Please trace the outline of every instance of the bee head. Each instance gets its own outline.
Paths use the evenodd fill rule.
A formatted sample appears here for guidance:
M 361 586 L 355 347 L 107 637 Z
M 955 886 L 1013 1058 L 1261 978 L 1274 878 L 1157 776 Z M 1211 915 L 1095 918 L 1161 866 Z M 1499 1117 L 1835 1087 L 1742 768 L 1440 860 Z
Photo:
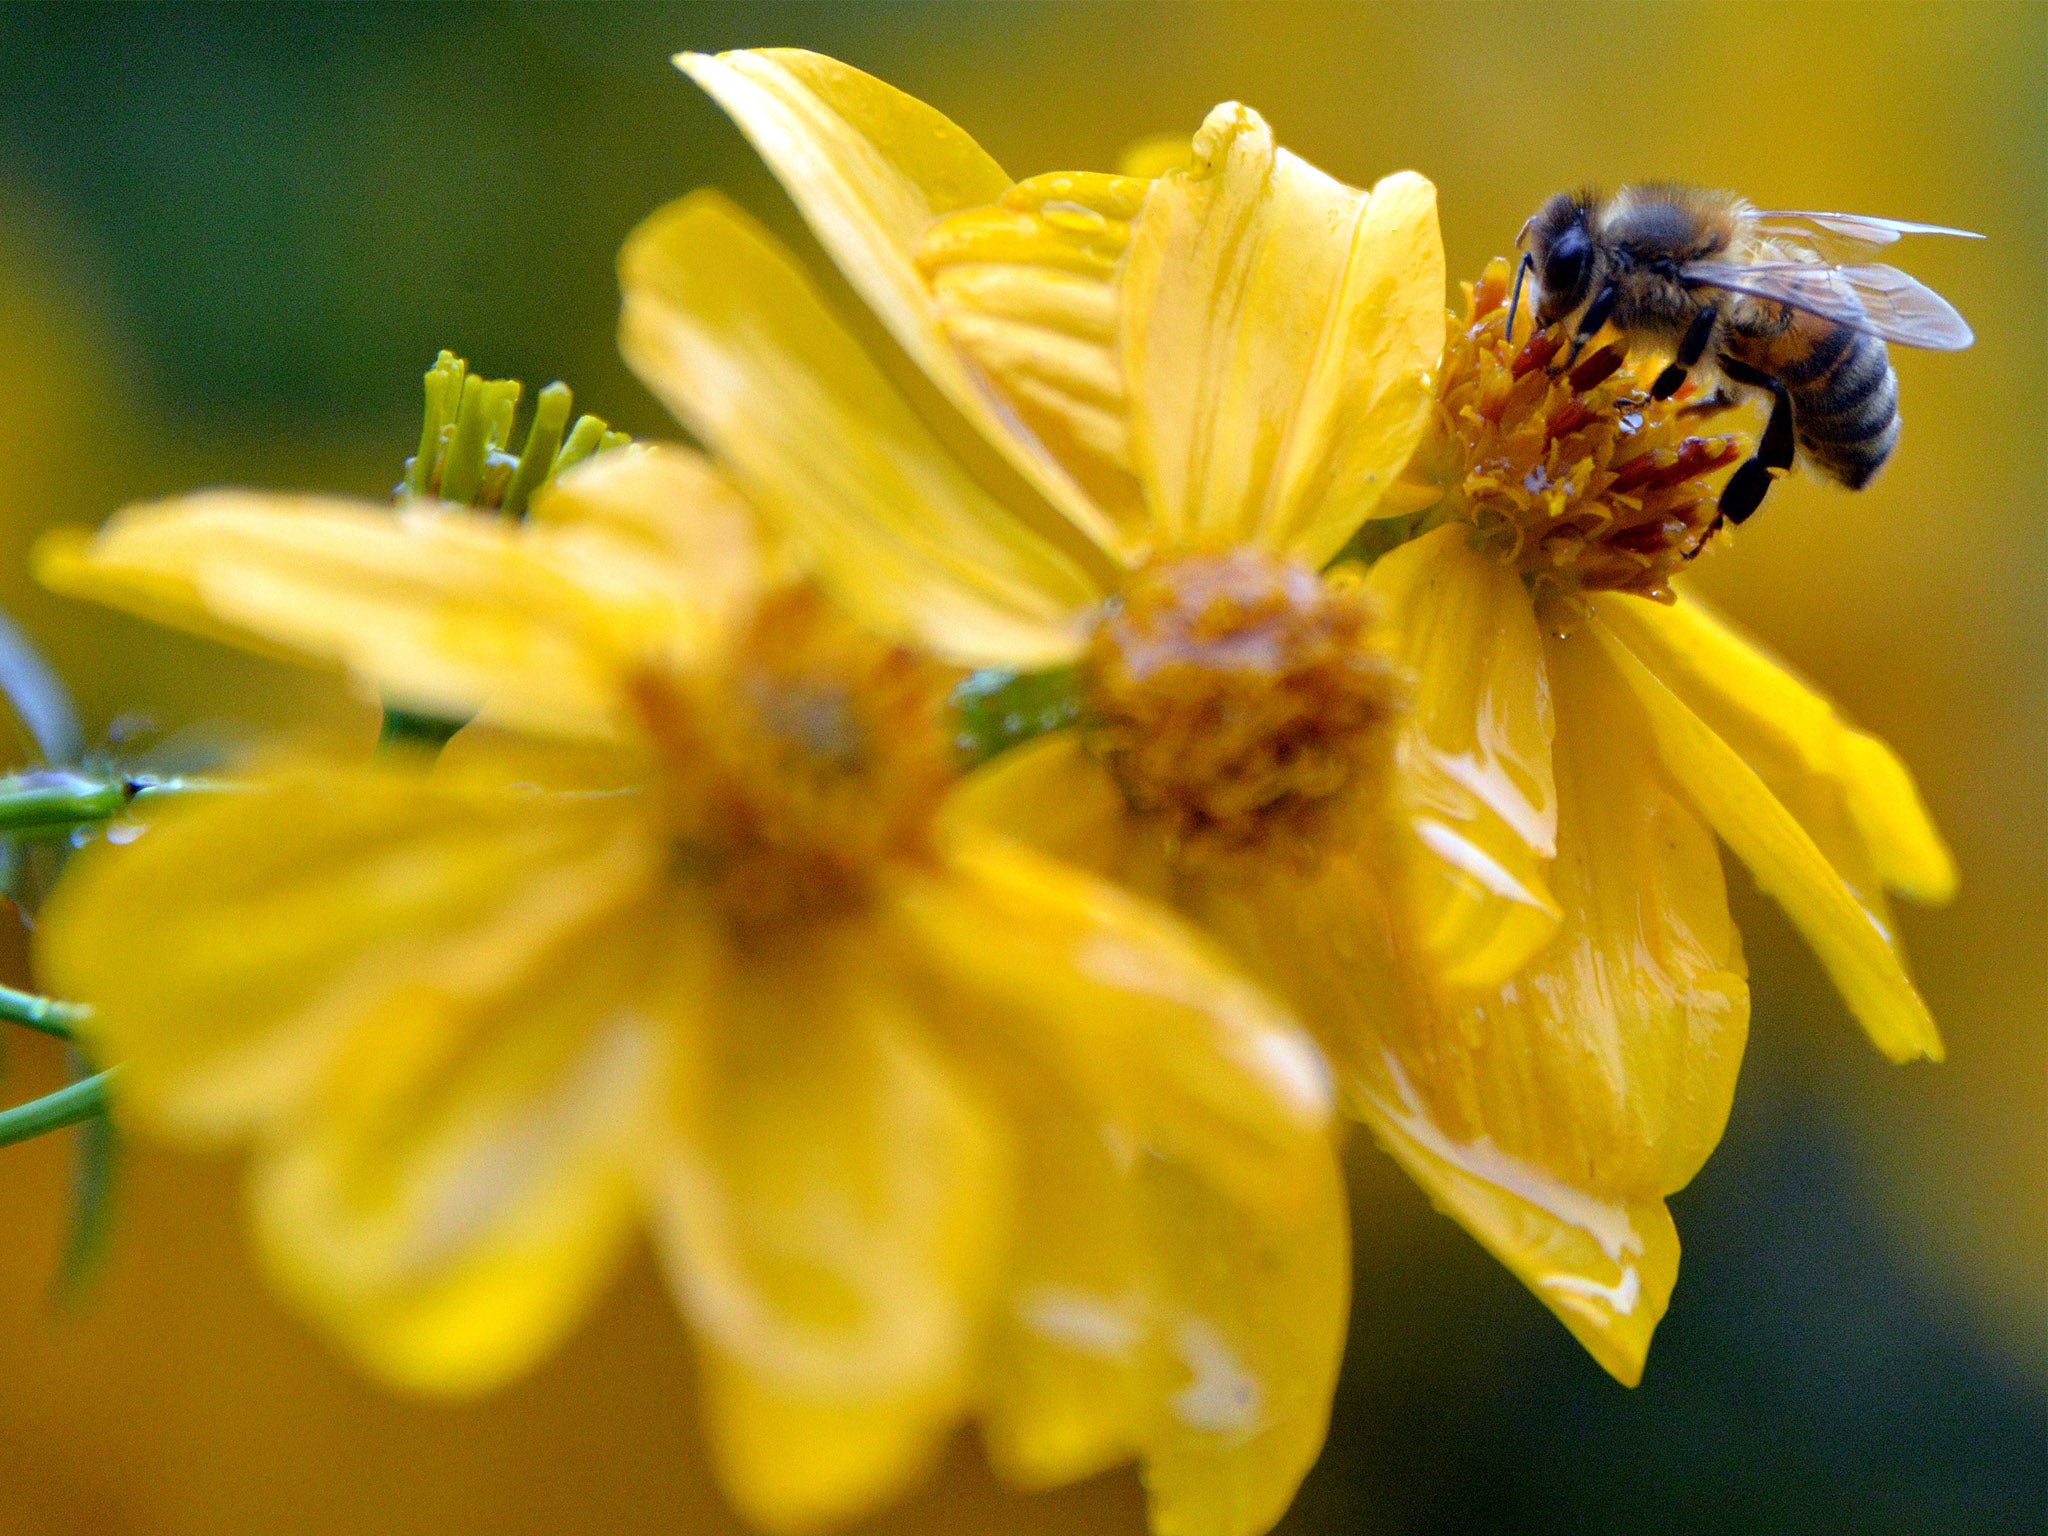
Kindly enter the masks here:
M 1539 327 L 1549 327 L 1580 307 L 1590 295 L 1595 269 L 1592 215 L 1599 199 L 1589 192 L 1554 194 L 1525 225 L 1518 243 L 1524 247 L 1541 289 L 1535 317 Z

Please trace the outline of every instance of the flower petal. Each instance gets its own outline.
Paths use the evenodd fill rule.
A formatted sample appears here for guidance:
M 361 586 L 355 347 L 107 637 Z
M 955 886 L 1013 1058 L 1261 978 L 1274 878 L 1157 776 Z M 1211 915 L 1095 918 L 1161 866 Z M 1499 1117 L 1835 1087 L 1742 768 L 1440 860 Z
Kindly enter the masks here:
M 1852 1011 L 1878 1048 L 1895 1061 L 1943 1056 L 1941 1040 L 1926 1007 L 1905 970 L 1890 933 L 1858 898 L 1807 831 L 1742 757 L 1652 672 L 1605 622 L 1595 617 L 1586 626 L 1643 707 L 1667 769 L 1705 818 L 1751 870 L 1760 887 L 1777 899 L 1814 949 Z
M 1150 551 L 1148 512 L 1129 454 L 1129 407 L 1117 345 L 1117 275 L 1148 183 L 1125 177 L 1062 171 L 1032 178 L 1010 188 L 996 204 L 951 213 L 926 231 L 916 255 L 944 331 L 1001 401 L 1005 416 L 1052 455 L 1114 527 L 1108 547 L 1127 564 L 1138 565 Z
M 767 586 L 789 574 L 765 541 L 754 512 L 705 455 L 678 445 L 636 443 L 591 457 L 544 486 L 534 497 L 529 517 L 538 526 L 596 526 L 667 560 L 707 623 L 722 630 Z
M 1119 534 L 1051 452 L 990 394 L 953 349 L 915 256 L 925 231 L 941 215 L 996 203 L 1010 187 L 1010 178 L 966 133 L 926 104 L 836 60 L 798 49 L 679 55 L 675 62 L 721 104 L 758 150 L 847 279 L 954 410 L 1021 475 L 1031 491 L 1107 552 L 1120 549 Z
M 37 934 L 38 969 L 52 986 L 95 1006 L 94 1037 L 107 1059 L 124 1062 L 123 1102 L 164 1129 L 208 1139 L 244 1133 L 301 1113 L 363 1021 L 416 999 L 481 1006 L 567 931 L 582 932 L 632 904 L 647 888 L 661 853 L 626 801 L 551 801 L 484 783 L 440 784 L 410 770 L 302 767 L 260 777 L 252 790 L 168 802 L 131 844 L 96 843 L 79 854 L 47 907 Z
M 1122 280 L 1122 351 L 1133 404 L 1132 457 L 1148 488 L 1162 544 L 1255 542 L 1319 566 L 1335 555 L 1399 476 L 1431 416 L 1433 376 L 1444 341 L 1444 262 L 1431 185 L 1409 172 L 1386 178 L 1369 195 L 1342 185 L 1275 145 L 1266 123 L 1247 108 L 1229 103 L 1214 110 L 1196 138 L 1193 167 L 1155 182 L 1139 220 Z
M 1096 878 L 1067 868 L 1004 837 L 955 825 L 944 850 L 946 877 L 906 882 L 895 896 L 896 909 L 957 1012 L 980 1038 L 1000 1034 L 1004 1048 L 1035 1055 L 1135 1144 L 1195 1167 L 1217 1186 L 1246 1201 L 1284 1199 L 1304 1159 L 1321 1156 L 1330 1104 L 1327 1074 L 1315 1049 L 1284 1012 L 1234 973 L 1224 958 L 1181 922 Z
M 1557 808 L 1551 761 L 1554 727 L 1540 635 L 1528 595 L 1515 571 L 1474 551 L 1462 527 L 1446 526 L 1391 550 L 1373 565 L 1367 583 L 1417 691 L 1400 743 L 1398 762 L 1412 836 L 1403 849 L 1410 921 L 1443 984 L 1456 988 L 1498 987 L 1551 938 L 1561 914 L 1544 876 L 1556 843 Z
M 51 587 L 197 632 L 343 666 L 383 701 L 421 713 L 461 717 L 484 709 L 506 723 L 550 733 L 603 736 L 617 729 L 620 665 L 658 654 L 679 659 L 698 653 L 714 633 L 711 614 L 696 604 L 672 563 L 599 527 L 507 523 L 496 517 L 425 504 L 397 511 L 331 498 L 216 491 L 123 510 L 90 540 L 47 543 L 38 551 L 38 576 Z
M 1071 866 L 1104 875 L 1123 888 L 1163 903 L 1172 902 L 1173 874 L 1163 837 L 1134 818 L 1107 767 L 1086 749 L 1077 730 L 1059 730 L 1010 749 L 967 775 L 953 790 L 945 806 L 948 818 L 997 830 Z
M 441 786 L 410 772 L 302 768 L 243 793 L 168 808 L 133 844 L 87 848 L 47 909 L 38 937 L 41 972 L 66 993 L 93 1004 L 95 1045 L 122 1066 L 124 1107 L 166 1129 L 205 1139 L 254 1130 L 267 1144 L 256 1165 L 255 1208 L 265 1253 L 281 1285 L 379 1376 L 413 1390 L 468 1393 L 520 1374 L 558 1341 L 614 1266 L 635 1224 L 634 1143 L 670 1019 L 649 1015 L 647 982 L 656 958 L 674 951 L 673 920 L 650 927 L 644 914 L 659 849 L 615 805 L 539 803 L 533 795 Z
M 680 987 L 660 974 L 693 953 L 688 915 L 652 904 L 528 968 L 516 984 L 481 1006 L 417 996 L 365 1017 L 300 1124 L 276 1137 L 255 1166 L 252 1204 L 263 1252 L 278 1282 L 379 1377 L 414 1391 L 467 1394 L 491 1389 L 522 1374 L 558 1345 L 617 1267 L 641 1222 L 638 1174 L 664 1060 L 678 1035 L 699 1023 L 702 965 L 685 969 Z
M 1009 1093 L 1023 1179 L 1015 1287 L 997 1358 L 1015 1363 L 1017 1379 L 994 1387 L 992 1442 L 1007 1469 L 1033 1484 L 1095 1469 L 1132 1446 L 1142 1451 L 1156 1532 L 1254 1536 L 1280 1516 L 1322 1445 L 1349 1300 L 1346 1213 L 1334 1152 L 1325 1130 L 1327 1079 L 1312 1046 L 1179 921 L 1005 840 L 955 827 L 947 853 L 948 877 L 906 886 L 896 903 L 936 975 L 935 1015 L 958 1019 L 958 1040 Z
M 1002 1143 L 988 1112 L 934 1047 L 880 937 L 859 924 L 794 946 L 737 948 L 700 1070 L 680 1082 L 664 1153 L 652 1172 L 663 1258 L 704 1353 L 707 1419 L 719 1472 L 730 1496 L 751 1519 L 776 1530 L 853 1518 L 885 1501 L 925 1469 L 968 1400 L 978 1332 L 991 1297 L 1007 1187 Z
M 1076 618 L 1102 594 L 1078 566 L 980 488 L 840 325 L 793 260 L 745 216 L 714 194 L 696 194 L 654 214 L 630 237 L 620 259 L 625 300 L 621 343 L 630 363 L 720 461 L 746 495 L 788 535 L 802 557 L 853 612 L 885 632 L 907 636 L 965 664 L 1036 666 L 1071 658 L 1080 643 Z
M 1918 902 L 1939 903 L 1952 898 L 1957 883 L 1954 861 L 1919 796 L 1909 772 L 1884 743 L 1848 724 L 1825 698 L 1689 591 L 1672 606 L 1619 597 L 1601 604 L 1600 616 L 1642 662 L 1765 780 L 1853 884 L 1875 896 L 1874 882 L 1855 878 L 1866 866 L 1883 884 Z M 1830 835 L 1837 829 L 1853 833 L 1853 841 Z
M 1272 1207 L 1233 1202 L 1179 1166 L 1148 1169 L 1143 1206 L 1160 1255 L 1160 1333 L 1174 1389 L 1148 1439 L 1143 1474 L 1156 1536 L 1260 1536 L 1281 1519 L 1323 1447 L 1343 1348 L 1350 1294 L 1348 1214 L 1334 1151 L 1303 1165 L 1293 1218 L 1279 1217 Z
M 1747 994 L 1713 840 L 1667 783 L 1639 713 L 1587 639 L 1549 642 L 1545 664 L 1558 699 L 1554 767 L 1558 800 L 1558 849 L 1552 885 L 1564 915 L 1557 937 L 1511 981 L 1493 993 L 1444 996 L 1431 987 L 1425 958 L 1402 952 L 1390 917 L 1386 889 L 1363 860 L 1332 859 L 1316 883 L 1277 881 L 1254 893 L 1210 893 L 1210 921 L 1330 1044 L 1358 1114 L 1435 1200 L 1523 1279 L 1617 1379 L 1633 1384 L 1676 1275 L 1677 1244 L 1661 1199 L 1691 1178 L 1723 1130 L 1746 1032 Z

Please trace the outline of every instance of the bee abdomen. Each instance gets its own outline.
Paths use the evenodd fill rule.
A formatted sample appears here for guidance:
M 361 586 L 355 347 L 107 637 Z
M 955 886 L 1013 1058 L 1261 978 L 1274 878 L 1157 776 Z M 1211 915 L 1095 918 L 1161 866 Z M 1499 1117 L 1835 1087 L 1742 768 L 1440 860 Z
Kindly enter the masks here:
M 1899 436 L 1897 379 L 1883 341 L 1836 326 L 1802 361 L 1780 374 L 1792 395 L 1798 440 L 1808 459 L 1825 474 L 1853 490 L 1865 486 L 1889 458 Z

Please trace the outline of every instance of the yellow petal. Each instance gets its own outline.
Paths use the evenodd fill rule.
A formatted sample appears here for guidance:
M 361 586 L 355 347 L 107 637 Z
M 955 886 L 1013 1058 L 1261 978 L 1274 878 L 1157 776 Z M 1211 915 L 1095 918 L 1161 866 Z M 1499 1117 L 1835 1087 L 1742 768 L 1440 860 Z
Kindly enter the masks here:
M 1160 1337 L 1172 1390 L 1150 1432 L 1143 1469 L 1154 1536 L 1262 1536 L 1282 1517 L 1323 1447 L 1344 1339 L 1350 1292 L 1348 1219 L 1341 1176 L 1333 1152 L 1303 1167 L 1291 1219 L 1267 1204 L 1245 1205 L 1218 1196 L 1213 1187 L 1172 1165 L 1146 1170 L 1143 1207 L 1160 1256 Z
M 694 1033 L 702 1010 L 704 917 L 650 901 L 533 958 L 490 999 L 456 1000 L 419 987 L 364 1015 L 298 1121 L 272 1135 L 254 1170 L 252 1201 L 262 1250 L 281 1287 L 381 1378 L 414 1391 L 469 1394 L 493 1388 L 529 1370 L 576 1324 L 624 1254 L 642 1215 L 638 1176 L 666 1063 L 679 1036 Z
M 1045 446 L 1000 407 L 951 346 L 914 256 L 925 230 L 941 215 L 995 203 L 1011 185 L 1008 176 L 961 129 L 930 107 L 838 61 L 797 49 L 678 55 L 676 62 L 730 113 L 793 199 L 828 253 L 902 348 L 976 434 L 992 445 L 1036 497 L 1108 552 L 1119 550 L 1119 534 Z
M 735 1503 L 760 1525 L 788 1531 L 855 1517 L 883 1503 L 923 1471 L 969 1398 L 974 1349 L 990 1303 L 1007 1186 L 1001 1139 L 987 1110 L 933 1045 L 883 942 L 867 927 L 808 936 L 801 945 L 736 948 L 700 1070 L 680 1085 L 654 1179 L 664 1260 L 704 1355 L 707 1420 L 720 1477 Z
M 1432 387 L 1444 340 L 1444 264 L 1431 184 L 1410 172 L 1388 177 L 1368 195 L 1342 185 L 1275 145 L 1266 123 L 1247 108 L 1231 103 L 1213 111 L 1195 141 L 1194 165 L 1152 184 L 1121 280 L 1123 357 L 1133 402 L 1132 455 L 1151 497 L 1162 545 L 1253 541 L 1319 566 L 1337 552 L 1399 477 L 1432 412 Z
M 1666 781 L 1638 712 L 1585 638 L 1547 644 L 1546 666 L 1557 697 L 1558 850 L 1551 879 L 1564 917 L 1556 938 L 1496 993 L 1443 996 L 1430 986 L 1425 963 L 1397 948 L 1386 890 L 1364 861 L 1333 858 L 1317 883 L 1274 881 L 1262 892 L 1210 894 L 1212 921 L 1330 1044 L 1359 1115 L 1432 1197 L 1529 1285 L 1615 1377 L 1633 1384 L 1676 1277 L 1677 1244 L 1661 1198 L 1689 1180 L 1722 1133 L 1746 1033 L 1747 994 L 1713 840 Z
M 968 774 L 953 790 L 946 804 L 947 817 L 1004 833 L 1071 866 L 1106 876 L 1122 887 L 1164 903 L 1172 900 L 1173 873 L 1163 838 L 1131 815 L 1122 794 L 1105 765 L 1086 750 L 1077 731 L 1063 729 L 1013 748 Z
M 1101 594 L 1079 568 L 984 492 L 936 438 L 834 317 L 796 264 L 744 215 L 713 194 L 698 194 L 658 211 L 630 237 L 620 259 L 625 298 L 621 345 L 635 369 L 719 459 L 741 490 L 789 537 L 801 556 L 856 614 L 885 632 L 908 636 L 965 665 L 1037 666 L 1071 658 L 1080 643 L 1076 618 Z
M 992 1441 L 1004 1467 L 1031 1484 L 1092 1471 L 1133 1445 L 1143 1453 L 1155 1531 L 1193 1536 L 1253 1536 L 1281 1515 L 1322 1444 L 1349 1299 L 1346 1215 L 1334 1152 L 1325 1132 L 1327 1080 L 1313 1047 L 1178 920 L 1006 841 L 955 826 L 947 853 L 949 877 L 906 885 L 896 900 L 941 990 L 934 1012 L 951 1015 L 958 1047 L 1009 1088 L 1023 1183 L 1015 1290 L 998 1346 L 1020 1375 L 994 1390 Z
M 678 445 L 636 443 L 591 457 L 543 487 L 534 497 L 529 517 L 537 525 L 594 525 L 666 559 L 710 625 L 722 627 L 736 616 L 762 588 L 789 574 L 765 542 L 754 512 L 704 455 Z
M 329 498 L 218 491 L 126 509 L 83 546 L 69 541 L 44 546 L 37 574 L 52 587 L 221 638 L 254 638 L 259 648 L 342 665 L 381 700 L 428 714 L 463 716 L 481 710 L 530 730 L 604 736 L 617 726 L 620 666 L 658 654 L 681 660 L 700 651 L 715 631 L 669 562 L 598 527 L 512 525 L 492 516 L 427 505 L 398 511 Z
M 1128 443 L 1129 408 L 1117 346 L 1117 275 L 1147 183 L 1124 177 L 1062 172 L 1032 178 L 1009 189 L 996 204 L 953 213 L 927 229 L 916 255 L 942 326 L 1006 409 L 1006 414 L 1061 464 L 1115 528 L 1114 550 L 1129 564 L 1138 564 L 1149 551 L 1148 516 L 1141 487 L 1133 474 Z
M 53 986 L 93 1004 L 96 1049 L 122 1065 L 124 1108 L 162 1128 L 190 1136 L 261 1135 L 254 1199 L 264 1249 L 281 1284 L 374 1372 L 408 1389 L 480 1391 L 526 1369 L 565 1333 L 614 1264 L 634 1222 L 633 1145 L 666 1023 L 635 1007 L 653 958 L 675 950 L 674 921 L 642 918 L 661 849 L 613 802 L 540 805 L 530 793 L 442 786 L 411 772 L 303 768 L 245 792 L 170 806 L 133 843 L 85 849 L 47 909 L 38 936 L 38 966 Z
M 124 1063 L 124 1103 L 162 1128 L 208 1139 L 247 1132 L 300 1113 L 364 1020 L 419 997 L 477 1006 L 517 979 L 565 933 L 587 931 L 639 899 L 658 867 L 662 848 L 623 799 L 540 802 L 531 792 L 480 783 L 444 785 L 407 770 L 306 768 L 287 769 L 245 791 L 172 802 L 151 815 L 139 839 L 85 848 L 50 901 L 36 935 L 39 972 L 54 989 L 93 1004 L 95 1041 L 106 1059 Z
M 954 825 L 945 850 L 947 877 L 904 882 L 895 905 L 969 1035 L 962 1048 L 995 1035 L 1005 1049 L 1027 1053 L 1062 1075 L 1101 1118 L 1158 1155 L 1190 1164 L 1218 1187 L 1247 1201 L 1286 1199 L 1304 1158 L 1320 1157 L 1330 1104 L 1327 1074 L 1315 1049 L 1284 1012 L 1233 972 L 1224 958 L 1188 926 L 1099 879 L 1074 871 L 1003 837 Z
M 1409 919 L 1440 980 L 1453 988 L 1490 988 L 1504 981 L 1552 937 L 1560 914 L 1546 883 L 1545 867 L 1555 851 L 1557 809 L 1551 762 L 1554 723 L 1540 636 L 1528 594 L 1515 571 L 1474 551 L 1462 526 L 1447 526 L 1394 549 L 1374 564 L 1366 585 L 1379 603 L 1397 654 L 1415 681 L 1415 701 L 1398 746 L 1399 782 L 1412 839 L 1403 847 Z
M 982 1432 L 991 1463 L 1004 1480 L 1026 1489 L 1051 1488 L 1091 1476 L 1139 1454 L 1156 1403 L 1165 1387 L 1156 1345 L 1157 1289 L 1130 1160 L 1121 1158 L 1098 1117 L 1053 1070 L 1019 1055 L 983 1050 L 976 1060 L 1006 1110 L 1016 1141 L 1015 1242 L 986 1357 Z
M 1672 606 L 1619 597 L 1602 602 L 1600 615 L 1618 637 L 1771 787 L 1855 887 L 1874 886 L 1856 877 L 1865 865 L 1884 884 L 1916 901 L 1941 903 L 1953 896 L 1957 879 L 1953 860 L 1903 764 L 1880 740 L 1849 725 L 1828 701 L 1746 635 L 1688 591 Z M 1853 841 L 1832 835 L 1839 830 L 1853 834 Z
M 1643 707 L 1668 770 L 1702 814 L 1751 870 L 1760 887 L 1777 899 L 1811 945 L 1873 1042 L 1892 1060 L 1941 1059 L 1942 1043 L 1925 1005 L 1906 972 L 1887 928 L 1862 904 L 1806 830 L 1751 767 L 1640 660 L 1606 623 L 1596 617 L 1586 626 Z

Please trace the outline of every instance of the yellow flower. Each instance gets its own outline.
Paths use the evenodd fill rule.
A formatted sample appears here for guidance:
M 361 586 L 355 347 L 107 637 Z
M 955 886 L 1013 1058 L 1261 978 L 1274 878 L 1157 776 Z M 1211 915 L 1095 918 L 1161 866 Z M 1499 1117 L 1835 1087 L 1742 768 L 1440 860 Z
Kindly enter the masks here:
M 1171 900 L 1223 936 L 1319 1031 L 1361 1116 L 1436 1200 L 1521 1275 L 1616 1377 L 1634 1382 L 1676 1276 L 1677 1240 L 1664 1204 L 1719 1140 L 1746 1029 L 1747 992 L 1710 826 L 1789 907 L 1883 1048 L 1899 1058 L 1940 1049 L 1891 943 L 1881 887 L 1938 900 L 1953 881 L 1947 858 L 1897 761 L 1697 604 L 1653 602 L 1704 535 L 1735 440 L 1686 441 L 1684 407 L 1625 401 L 1621 354 L 1601 350 L 1559 382 L 1482 339 L 1498 283 L 1439 376 L 1442 264 L 1429 184 L 1406 174 L 1356 193 L 1278 149 L 1255 113 L 1219 107 L 1196 138 L 1187 167 L 1151 183 L 1068 172 L 1014 183 L 937 113 L 831 60 L 780 51 L 680 59 L 758 146 L 841 269 L 923 376 L 903 386 L 928 425 L 857 523 L 809 491 L 805 461 L 826 417 L 877 410 L 852 344 L 820 348 L 822 307 L 797 272 L 729 213 L 689 201 L 649 221 L 624 256 L 627 354 L 841 590 L 866 596 L 870 616 L 981 666 L 1077 665 L 1082 724 L 1011 752 L 970 780 L 959 808 Z M 1370 519 L 1419 511 L 1458 492 L 1365 576 L 1324 567 Z M 1406 714 L 1364 637 L 1377 610 L 1416 689 Z M 968 518 L 924 483 L 958 461 L 986 488 Z M 1383 739 L 1396 736 L 1392 825 L 1375 814 Z M 760 365 L 770 330 L 789 366 Z M 1395 484 L 1433 420 L 1415 476 Z
M 86 849 L 45 914 L 37 955 L 49 982 L 95 1006 L 97 1048 L 123 1065 L 124 1108 L 170 1134 L 253 1144 L 253 1222 L 276 1280 L 380 1377 L 426 1392 L 479 1391 L 529 1368 L 586 1310 L 641 1226 L 650 1225 L 696 1343 L 715 1463 L 735 1502 L 764 1526 L 801 1530 L 867 1512 L 920 1475 L 963 1413 L 979 1413 L 999 1466 L 1029 1485 L 1063 1481 L 1139 1455 L 1159 1532 L 1250 1536 L 1276 1520 L 1322 1441 L 1347 1299 L 1347 1250 L 1325 1072 L 1309 1041 L 1176 919 L 990 832 L 933 815 L 954 773 L 941 709 L 955 672 L 857 628 L 755 541 L 751 513 L 703 461 L 679 449 L 609 451 L 536 496 L 527 522 L 422 502 L 392 510 L 318 499 L 217 492 L 122 514 L 89 544 L 50 557 L 66 587 L 170 611 L 343 666 L 378 697 L 426 713 L 477 715 L 431 766 L 407 751 L 366 766 L 285 760 L 240 793 L 173 808 L 130 844 Z M 811 467 L 860 489 L 861 442 L 814 438 Z
M 1846 724 L 1827 702 L 1674 581 L 1714 533 L 1717 487 L 1751 446 L 1748 435 L 1698 436 L 1720 402 L 1649 401 L 1648 374 L 1611 344 L 1554 378 L 1555 332 L 1512 344 L 1505 334 L 1506 265 L 1496 262 L 1475 289 L 1443 367 L 1441 431 L 1420 462 L 1450 490 L 1425 533 L 1379 560 L 1370 581 L 1413 650 L 1430 655 L 1424 697 L 1483 677 L 1458 707 L 1487 719 L 1540 712 L 1548 750 L 1524 762 L 1556 837 L 1551 887 L 1564 909 L 1559 936 L 1503 988 L 1455 995 L 1432 988 L 1398 952 L 1381 957 L 1397 1005 L 1389 1023 L 1384 993 L 1356 1015 L 1375 1038 L 1356 1083 L 1364 1116 L 1408 1169 L 1532 1287 L 1616 1376 L 1633 1383 L 1675 1278 L 1679 1244 L 1663 1199 L 1695 1174 L 1724 1128 L 1747 1029 L 1748 998 L 1739 940 L 1727 912 L 1715 835 L 1736 853 L 1807 938 L 1873 1041 L 1894 1060 L 1941 1056 L 1940 1039 L 1898 953 L 1884 890 L 1937 902 L 1953 893 L 1955 870 L 1903 767 L 1882 743 Z

